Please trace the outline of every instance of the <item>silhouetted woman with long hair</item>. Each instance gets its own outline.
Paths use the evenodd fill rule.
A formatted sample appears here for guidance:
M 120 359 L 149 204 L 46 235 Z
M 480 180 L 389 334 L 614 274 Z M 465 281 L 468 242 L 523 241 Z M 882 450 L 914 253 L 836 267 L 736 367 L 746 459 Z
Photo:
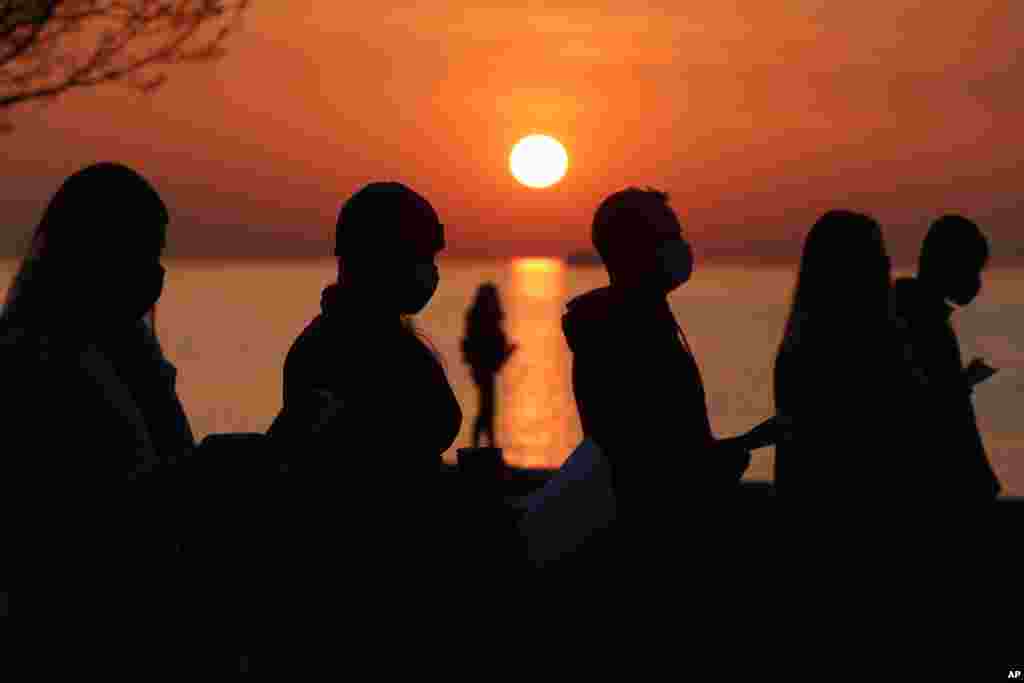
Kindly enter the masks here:
M 489 446 L 496 447 L 494 426 L 496 377 L 516 347 L 508 342 L 502 327 L 504 316 L 497 287 L 492 283 L 485 283 L 478 288 L 474 301 L 466 316 L 466 334 L 462 341 L 463 356 L 470 368 L 472 378 L 479 390 L 480 400 L 479 414 L 474 422 L 472 441 L 473 448 L 479 446 L 483 434 L 487 434 Z
M 879 224 L 869 216 L 848 211 L 828 211 L 814 224 L 805 240 L 791 309 L 775 362 L 774 389 L 777 414 L 783 419 L 785 437 L 776 446 L 775 479 L 779 496 L 842 500 L 855 496 L 898 488 L 903 480 L 899 440 L 904 437 L 894 414 L 905 371 L 900 359 L 888 315 L 890 264 Z
M 0 324 L 2 338 L 3 390 L 8 399 L 4 417 L 5 467 L 25 467 L 7 483 L 32 499 L 26 512 L 48 549 L 41 557 L 63 556 L 42 571 L 61 569 L 59 585 L 70 589 L 78 599 L 90 595 L 109 601 L 108 608 L 123 607 L 128 601 L 140 609 L 153 611 L 153 587 L 165 592 L 169 585 L 158 577 L 167 568 L 173 546 L 167 529 L 175 502 L 165 487 L 167 467 L 191 452 L 195 442 L 175 390 L 175 368 L 164 358 L 154 332 L 144 319 L 162 294 L 165 272 L 160 261 L 166 238 L 168 211 L 155 189 L 135 171 L 117 164 L 103 162 L 70 175 L 50 201 L 34 233 L 30 250 L 9 290 Z M 93 570 L 102 577 L 97 583 L 78 585 L 75 581 Z

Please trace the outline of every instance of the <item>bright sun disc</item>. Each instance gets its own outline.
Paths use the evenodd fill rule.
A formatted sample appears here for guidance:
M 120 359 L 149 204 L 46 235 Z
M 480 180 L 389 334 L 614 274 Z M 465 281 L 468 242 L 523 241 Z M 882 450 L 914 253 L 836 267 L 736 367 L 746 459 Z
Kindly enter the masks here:
M 511 173 L 520 183 L 533 188 L 543 188 L 551 186 L 563 178 L 568 166 L 568 156 L 564 147 L 555 139 L 546 135 L 535 134 L 524 137 L 512 149 L 509 159 Z

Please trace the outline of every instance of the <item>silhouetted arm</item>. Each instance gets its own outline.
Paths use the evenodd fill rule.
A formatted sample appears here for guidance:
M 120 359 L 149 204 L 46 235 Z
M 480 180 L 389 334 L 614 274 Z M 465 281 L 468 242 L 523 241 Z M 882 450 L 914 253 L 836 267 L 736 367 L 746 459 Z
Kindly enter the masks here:
M 338 448 L 338 435 L 344 432 L 347 422 L 345 414 L 345 402 L 335 394 L 325 389 L 313 387 L 302 389 L 295 387 L 289 393 L 285 406 L 267 434 L 294 456 L 308 457 L 314 454 L 327 455 Z
M 897 312 L 890 316 L 900 357 L 910 375 L 920 389 L 926 390 L 930 385 L 934 385 L 937 380 L 934 374 L 934 360 L 929 360 L 927 335 L 921 332 L 910 317 L 903 313 Z
M 779 424 L 778 417 L 774 416 L 759 424 L 747 432 L 737 436 L 717 440 L 718 445 L 745 450 L 754 450 L 776 444 L 779 437 Z
M 512 355 L 518 350 L 519 346 L 518 344 L 507 344 L 504 349 L 498 368 L 500 370 L 507 362 Z

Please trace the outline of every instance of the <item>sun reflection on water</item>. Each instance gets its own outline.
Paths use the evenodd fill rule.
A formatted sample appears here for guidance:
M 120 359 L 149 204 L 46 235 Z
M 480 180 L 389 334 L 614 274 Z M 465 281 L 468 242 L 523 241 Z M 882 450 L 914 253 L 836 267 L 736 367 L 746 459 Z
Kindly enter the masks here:
M 506 460 L 515 465 L 531 467 L 558 467 L 579 437 L 573 413 L 575 409 L 571 394 L 570 361 L 560 323 L 566 296 L 566 266 L 557 259 L 524 258 L 513 261 L 508 285 L 511 289 L 507 298 L 507 332 L 511 340 L 519 345 L 519 351 L 513 356 L 504 372 L 503 396 L 505 408 L 500 415 Z

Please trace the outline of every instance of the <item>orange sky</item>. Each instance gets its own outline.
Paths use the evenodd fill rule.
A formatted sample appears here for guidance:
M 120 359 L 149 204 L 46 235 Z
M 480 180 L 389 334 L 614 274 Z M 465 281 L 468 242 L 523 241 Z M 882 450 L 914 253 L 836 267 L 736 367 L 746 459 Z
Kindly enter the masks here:
M 897 255 L 913 253 L 930 217 L 955 210 L 974 216 L 994 239 L 997 256 L 1023 255 L 1022 216 L 1024 73 L 1019 27 L 1024 26 L 1024 3 L 1014 0 L 951 3 L 898 0 L 790 0 L 722 0 L 712 3 L 518 3 L 484 6 L 463 3 L 365 4 L 307 0 L 256 0 L 242 31 L 228 43 L 230 54 L 219 63 L 171 69 L 169 82 L 150 98 L 116 87 L 70 94 L 51 105 L 14 111 L 14 133 L 1 137 L 0 248 L 21 241 L 64 176 L 100 158 L 123 161 L 153 180 L 173 210 L 171 248 L 179 254 L 327 254 L 338 203 L 366 181 L 397 178 L 425 194 L 440 211 L 452 249 L 524 254 L 559 254 L 586 245 L 590 217 L 602 196 L 633 183 L 668 189 L 698 249 L 795 256 L 806 228 L 824 209 L 839 206 L 867 211 L 882 220 Z M 522 188 L 507 172 L 507 154 L 516 140 L 534 131 L 559 137 L 570 153 L 569 175 L 545 191 Z

